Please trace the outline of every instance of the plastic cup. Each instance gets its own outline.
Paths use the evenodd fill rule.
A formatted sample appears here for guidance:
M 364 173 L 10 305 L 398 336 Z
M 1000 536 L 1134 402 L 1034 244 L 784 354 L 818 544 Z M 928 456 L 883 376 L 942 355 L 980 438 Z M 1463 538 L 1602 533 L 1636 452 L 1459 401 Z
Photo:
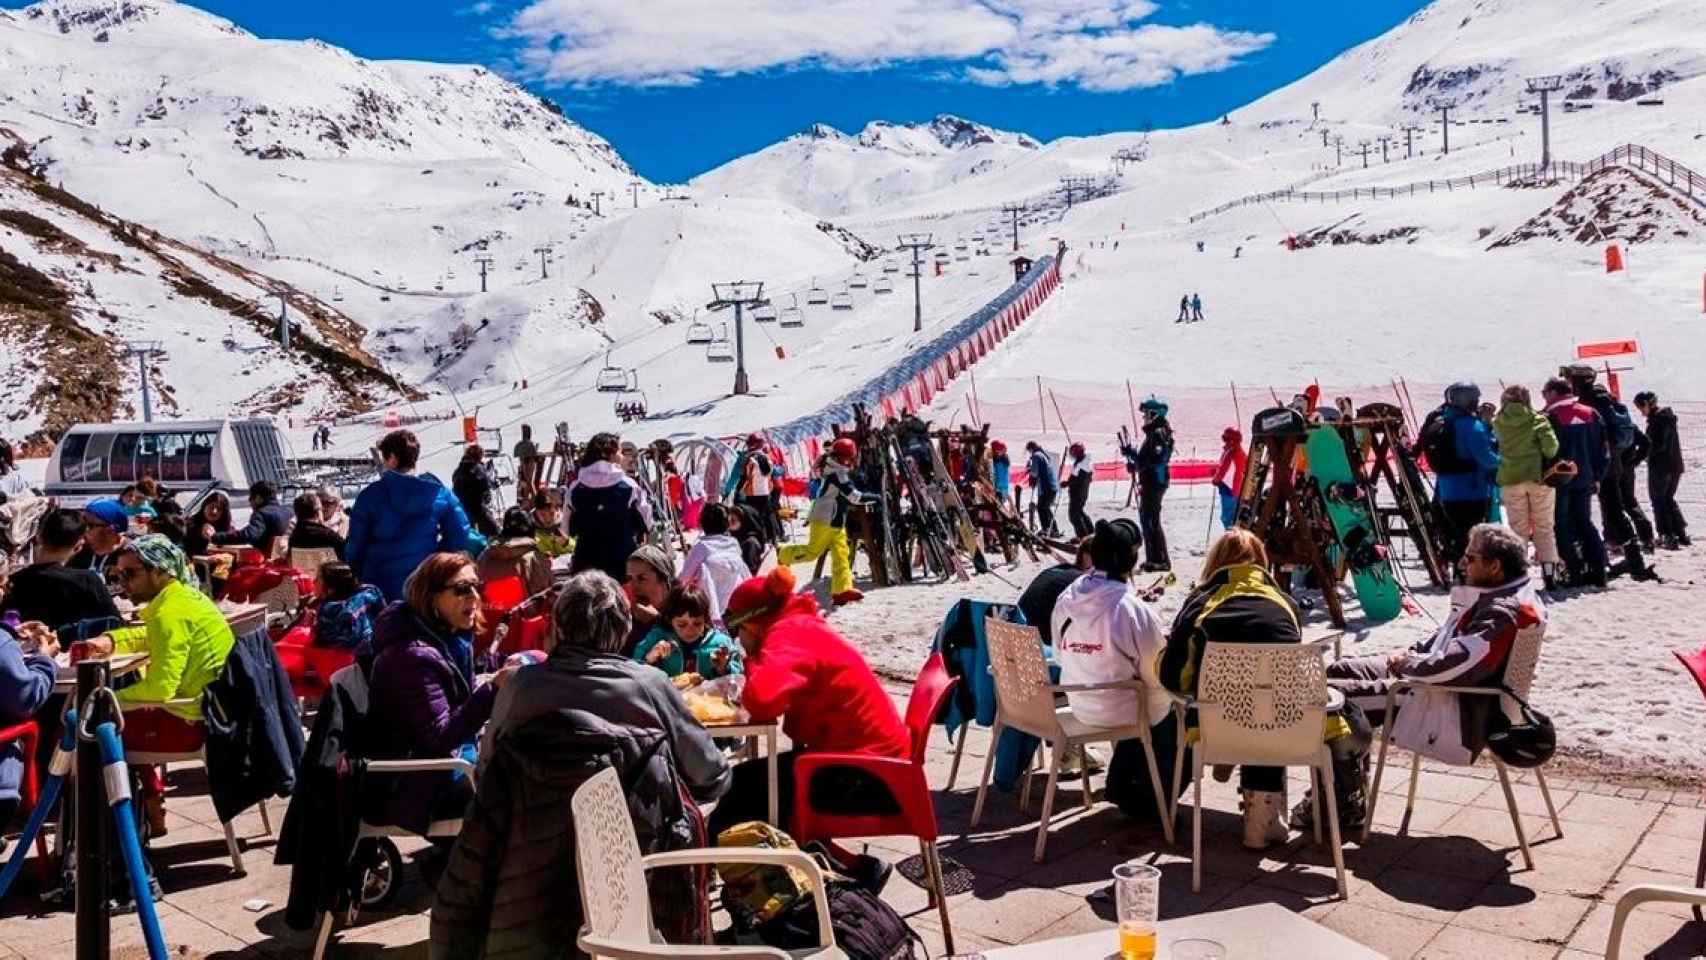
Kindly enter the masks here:
M 1161 873 L 1157 868 L 1137 861 L 1114 867 L 1113 873 L 1119 932 L 1121 960 L 1155 960 L 1157 949 L 1157 927 Z
M 1172 945 L 1170 953 L 1171 960 L 1225 960 L 1227 955 L 1225 947 L 1218 942 L 1208 939 L 1186 939 L 1178 941 Z

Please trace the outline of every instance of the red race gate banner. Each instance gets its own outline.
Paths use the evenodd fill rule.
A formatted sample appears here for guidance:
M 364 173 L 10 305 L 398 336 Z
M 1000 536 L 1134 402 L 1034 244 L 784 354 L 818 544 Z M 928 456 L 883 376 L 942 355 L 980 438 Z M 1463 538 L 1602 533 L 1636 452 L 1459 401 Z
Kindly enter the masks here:
M 1576 350 L 1578 359 L 1585 359 L 1636 354 L 1640 352 L 1638 342 L 1632 339 L 1578 344 Z

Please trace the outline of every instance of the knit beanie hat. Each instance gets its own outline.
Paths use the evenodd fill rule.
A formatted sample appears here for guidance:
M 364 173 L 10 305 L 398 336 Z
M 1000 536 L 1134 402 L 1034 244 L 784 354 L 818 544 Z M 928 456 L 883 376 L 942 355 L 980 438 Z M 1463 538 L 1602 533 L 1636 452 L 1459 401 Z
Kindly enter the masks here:
M 121 533 L 127 530 L 129 525 L 129 517 L 119 500 L 112 498 L 98 498 L 87 503 L 82 509 L 83 513 L 97 519 L 100 523 Z
M 732 633 L 746 622 L 767 618 L 781 611 L 794 592 L 796 581 L 792 570 L 785 566 L 777 566 L 764 575 L 750 578 L 742 582 L 733 592 L 726 606 L 723 619 L 727 630 Z
M 674 565 L 666 553 L 659 547 L 648 544 L 637 548 L 629 555 L 628 560 L 640 562 L 654 569 L 660 578 L 667 583 L 673 583 L 677 576 Z
M 1109 521 L 1097 521 L 1090 550 L 1095 568 L 1107 574 L 1122 575 L 1129 573 L 1135 565 L 1138 550 L 1142 545 L 1143 539 L 1139 526 L 1127 517 Z

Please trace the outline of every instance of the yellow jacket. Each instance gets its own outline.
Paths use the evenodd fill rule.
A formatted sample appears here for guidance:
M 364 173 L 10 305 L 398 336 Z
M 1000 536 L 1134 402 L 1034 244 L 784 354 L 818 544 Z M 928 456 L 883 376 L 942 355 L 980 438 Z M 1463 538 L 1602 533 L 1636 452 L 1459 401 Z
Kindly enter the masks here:
M 144 625 L 110 631 L 115 655 L 142 652 L 150 654 L 141 681 L 116 692 L 120 705 L 157 704 L 170 700 L 187 700 L 191 702 L 167 706 L 171 713 L 192 723 L 202 720 L 200 699 L 204 688 L 219 675 L 234 644 L 234 633 L 214 602 L 195 588 L 174 580 L 140 611 Z

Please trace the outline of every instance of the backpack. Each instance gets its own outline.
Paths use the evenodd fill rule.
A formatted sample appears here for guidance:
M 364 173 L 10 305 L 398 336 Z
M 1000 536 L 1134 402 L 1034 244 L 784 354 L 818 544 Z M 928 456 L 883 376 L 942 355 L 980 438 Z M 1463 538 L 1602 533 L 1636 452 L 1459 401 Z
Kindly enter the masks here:
M 1613 399 L 1607 406 L 1607 414 L 1605 428 L 1615 450 L 1620 453 L 1627 450 L 1634 445 L 1636 428 L 1627 406 L 1620 401 Z
M 753 459 L 756 464 L 759 474 L 767 477 L 772 475 L 772 465 L 767 456 L 762 452 L 758 452 L 753 455 Z
M 845 880 L 825 880 L 834 943 L 849 960 L 915 960 L 921 939 L 895 910 L 868 890 Z M 778 916 L 758 927 L 756 933 L 766 944 L 786 950 L 814 948 L 819 944 L 818 920 L 814 898 L 809 893 L 789 904 Z
M 1416 448 L 1435 474 L 1455 474 L 1471 472 L 1475 469 L 1475 463 L 1457 453 L 1452 419 L 1447 419 L 1447 414 L 1452 408 L 1448 405 L 1442 405 L 1427 415 L 1419 431 Z

